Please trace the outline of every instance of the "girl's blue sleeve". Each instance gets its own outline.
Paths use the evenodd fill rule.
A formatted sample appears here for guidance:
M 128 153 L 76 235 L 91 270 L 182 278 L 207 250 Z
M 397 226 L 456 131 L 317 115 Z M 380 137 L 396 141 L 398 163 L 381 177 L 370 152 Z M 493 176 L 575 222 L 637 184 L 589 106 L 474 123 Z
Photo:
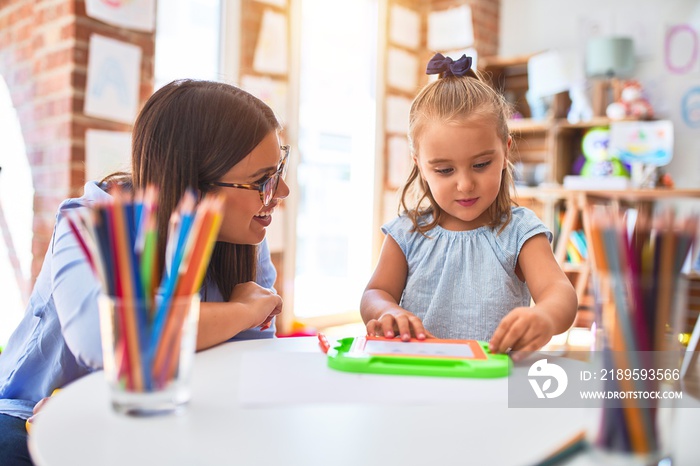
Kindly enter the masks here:
M 57 218 L 51 245 L 51 290 L 62 332 L 66 344 L 78 362 L 88 368 L 97 369 L 102 368 L 102 355 L 98 306 L 98 297 L 101 291 L 101 287 L 76 239 L 63 216 L 59 214 Z

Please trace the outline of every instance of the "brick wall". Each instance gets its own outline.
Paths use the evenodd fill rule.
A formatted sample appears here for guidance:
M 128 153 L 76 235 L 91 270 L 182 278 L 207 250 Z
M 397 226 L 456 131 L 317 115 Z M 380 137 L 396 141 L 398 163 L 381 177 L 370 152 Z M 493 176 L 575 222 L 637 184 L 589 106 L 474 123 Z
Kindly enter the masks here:
M 86 116 L 83 111 L 87 70 L 89 36 L 94 33 L 138 45 L 142 48 L 140 103 L 144 102 L 153 91 L 153 66 L 155 33 L 142 33 L 112 26 L 86 16 L 84 2 L 75 0 L 7 0 L 0 3 L 0 73 L 7 83 L 13 104 L 17 112 L 32 173 L 35 192 L 34 205 L 32 283 L 39 271 L 52 232 L 57 205 L 66 197 L 80 195 L 85 181 L 85 133 L 88 128 L 129 131 L 132 126 Z
M 84 2 L 76 0 L 0 0 L 0 73 L 7 82 L 13 103 L 17 111 L 33 175 L 35 192 L 34 207 L 32 281 L 39 271 L 53 227 L 55 211 L 60 201 L 69 196 L 80 195 L 84 183 L 85 129 L 129 130 L 131 126 L 90 117 L 83 114 L 87 67 L 89 35 L 95 33 L 138 45 L 142 48 L 141 79 L 141 103 L 152 93 L 153 83 L 154 34 L 137 32 L 111 26 L 86 16 Z M 497 54 L 500 0 L 404 0 L 396 2 L 412 7 L 423 14 L 469 3 L 472 11 L 476 48 L 481 56 Z M 243 30 L 258 30 L 252 25 L 260 22 L 260 8 L 244 8 L 243 24 L 249 26 Z M 245 54 L 255 48 L 246 46 L 256 41 L 256 34 L 243 35 L 241 63 L 245 69 L 251 58 Z

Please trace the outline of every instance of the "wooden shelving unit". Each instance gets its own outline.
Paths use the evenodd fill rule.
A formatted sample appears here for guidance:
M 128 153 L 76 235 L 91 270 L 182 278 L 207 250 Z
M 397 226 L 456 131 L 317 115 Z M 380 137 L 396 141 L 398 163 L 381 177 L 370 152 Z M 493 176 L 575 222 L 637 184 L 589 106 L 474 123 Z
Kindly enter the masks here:
M 582 153 L 582 139 L 590 128 L 610 126 L 610 119 L 603 117 L 596 117 L 588 121 L 571 124 L 566 118 L 570 102 L 566 93 L 554 95 L 545 119 L 534 119 L 526 97 L 528 89 L 528 75 L 527 64 L 532 54 L 513 57 L 480 57 L 479 62 L 480 71 L 489 79 L 492 86 L 501 91 L 513 107 L 515 118 L 508 123 L 513 136 L 517 155 L 516 160 L 526 166 L 530 164 L 544 164 L 547 173 L 539 186 L 518 186 L 514 197 L 517 203 L 534 211 L 555 235 L 553 247 L 555 256 L 576 289 L 579 300 L 579 314 L 576 325 L 585 326 L 591 323 L 593 302 L 588 280 L 592 268 L 588 259 L 578 263 L 567 261 L 567 246 L 574 231 L 585 229 L 581 214 L 582 203 L 588 197 L 565 190 L 561 187 L 565 176 L 572 173 L 573 166 Z
M 574 326 L 581 327 L 589 327 L 593 320 L 593 310 L 594 302 L 589 278 L 592 271 L 590 261 L 586 260 L 576 263 L 567 260 L 567 246 L 574 231 L 584 229 L 581 213 L 586 199 L 585 195 L 559 187 L 517 187 L 513 197 L 519 205 L 530 208 L 538 215 L 554 235 L 553 250 L 555 258 L 575 288 L 579 303 L 579 310 Z M 564 215 L 559 214 L 563 211 Z
M 546 118 L 541 120 L 532 119 L 529 105 L 526 96 L 528 88 L 527 63 L 531 55 L 525 55 L 510 58 L 498 57 L 483 57 L 479 59 L 479 69 L 490 81 L 491 85 L 500 90 L 512 105 L 516 117 L 509 122 L 509 127 L 514 137 L 519 162 L 526 164 L 545 163 L 549 169 L 544 182 L 548 184 L 562 184 L 564 176 L 571 173 L 572 166 L 581 153 L 581 141 L 586 131 L 591 128 L 609 126 L 610 120 L 604 117 L 596 117 L 588 121 L 577 123 L 569 123 L 566 116 L 570 102 L 565 92 L 553 97 L 552 104 Z

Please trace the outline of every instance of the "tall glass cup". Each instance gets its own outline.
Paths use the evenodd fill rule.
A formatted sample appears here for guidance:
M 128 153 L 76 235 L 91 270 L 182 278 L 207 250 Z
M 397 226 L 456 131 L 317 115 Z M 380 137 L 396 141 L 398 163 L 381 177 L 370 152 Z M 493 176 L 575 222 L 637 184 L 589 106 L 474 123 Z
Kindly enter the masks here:
M 635 291 L 630 282 L 640 278 L 607 271 L 596 275 L 596 320 L 594 325 L 595 347 L 592 362 L 597 379 L 600 398 L 589 401 L 591 415 L 588 420 L 587 437 L 595 461 L 602 464 L 633 465 L 671 464 L 672 459 L 674 412 L 683 395 L 681 388 L 681 372 L 682 352 L 678 337 L 680 333 L 679 324 L 686 312 L 684 282 L 681 278 L 668 283 L 669 290 L 662 290 L 652 283 L 646 293 L 641 293 L 635 298 Z M 644 299 L 644 306 L 639 305 L 638 299 Z M 669 300 L 659 298 L 665 293 Z
M 163 306 L 162 297 L 157 296 L 155 305 L 148 305 L 142 300 L 129 300 L 102 295 L 99 301 L 104 373 L 110 388 L 112 405 L 116 412 L 136 416 L 145 416 L 165 414 L 181 411 L 190 400 L 190 378 L 196 345 L 197 329 L 199 314 L 199 295 L 170 298 L 170 302 Z

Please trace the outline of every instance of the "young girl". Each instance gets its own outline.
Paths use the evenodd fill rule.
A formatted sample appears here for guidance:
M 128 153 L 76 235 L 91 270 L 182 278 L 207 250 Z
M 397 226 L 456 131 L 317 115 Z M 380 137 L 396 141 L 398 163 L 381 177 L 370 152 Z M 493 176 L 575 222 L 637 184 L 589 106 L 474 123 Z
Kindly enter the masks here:
M 62 213 L 71 209 L 85 209 L 91 204 L 108 198 L 115 182 L 135 190 L 154 184 L 159 190 L 157 219 L 159 238 L 165 238 L 171 213 L 186 190 L 192 187 L 202 195 L 212 192 L 222 193 L 225 198 L 223 221 L 201 293 L 202 297 L 196 347 L 201 350 L 235 337 L 272 337 L 271 330 L 264 331 L 282 308 L 282 299 L 271 289 L 276 275 L 264 242 L 259 254 L 255 247 L 263 241 L 275 207 L 290 193 L 283 176 L 290 147 L 280 145 L 278 134 L 280 127 L 271 109 L 257 98 L 233 86 L 215 82 L 183 80 L 170 83 L 154 93 L 146 103 L 134 125 L 132 152 L 132 176 L 116 175 L 101 183 L 87 182 L 82 198 L 65 200 L 60 207 L 51 241 L 24 317 L 0 357 L 0 464 L 31 464 L 27 450 L 25 423 L 36 403 L 56 389 L 103 366 L 97 302 L 100 288 Z M 159 241 L 158 264 L 165 264 L 165 241 Z
M 577 307 L 575 290 L 555 260 L 550 245 L 552 235 L 530 210 L 513 206 L 510 194 L 513 184 L 511 150 L 512 141 L 508 129 L 509 106 L 502 96 L 485 83 L 471 67 L 471 58 L 464 56 L 456 62 L 437 53 L 428 64 L 427 74 L 439 74 L 439 79 L 427 85 L 415 99 L 410 110 L 409 133 L 413 167 L 402 193 L 403 214 L 382 227 L 386 237 L 377 266 L 361 299 L 361 313 L 369 335 L 391 338 L 398 335 L 404 340 L 429 337 L 489 340 L 492 353 L 513 350 L 531 351 L 541 348 L 553 335 L 567 330 L 573 321 Z M 530 307 L 531 296 L 536 304 Z

